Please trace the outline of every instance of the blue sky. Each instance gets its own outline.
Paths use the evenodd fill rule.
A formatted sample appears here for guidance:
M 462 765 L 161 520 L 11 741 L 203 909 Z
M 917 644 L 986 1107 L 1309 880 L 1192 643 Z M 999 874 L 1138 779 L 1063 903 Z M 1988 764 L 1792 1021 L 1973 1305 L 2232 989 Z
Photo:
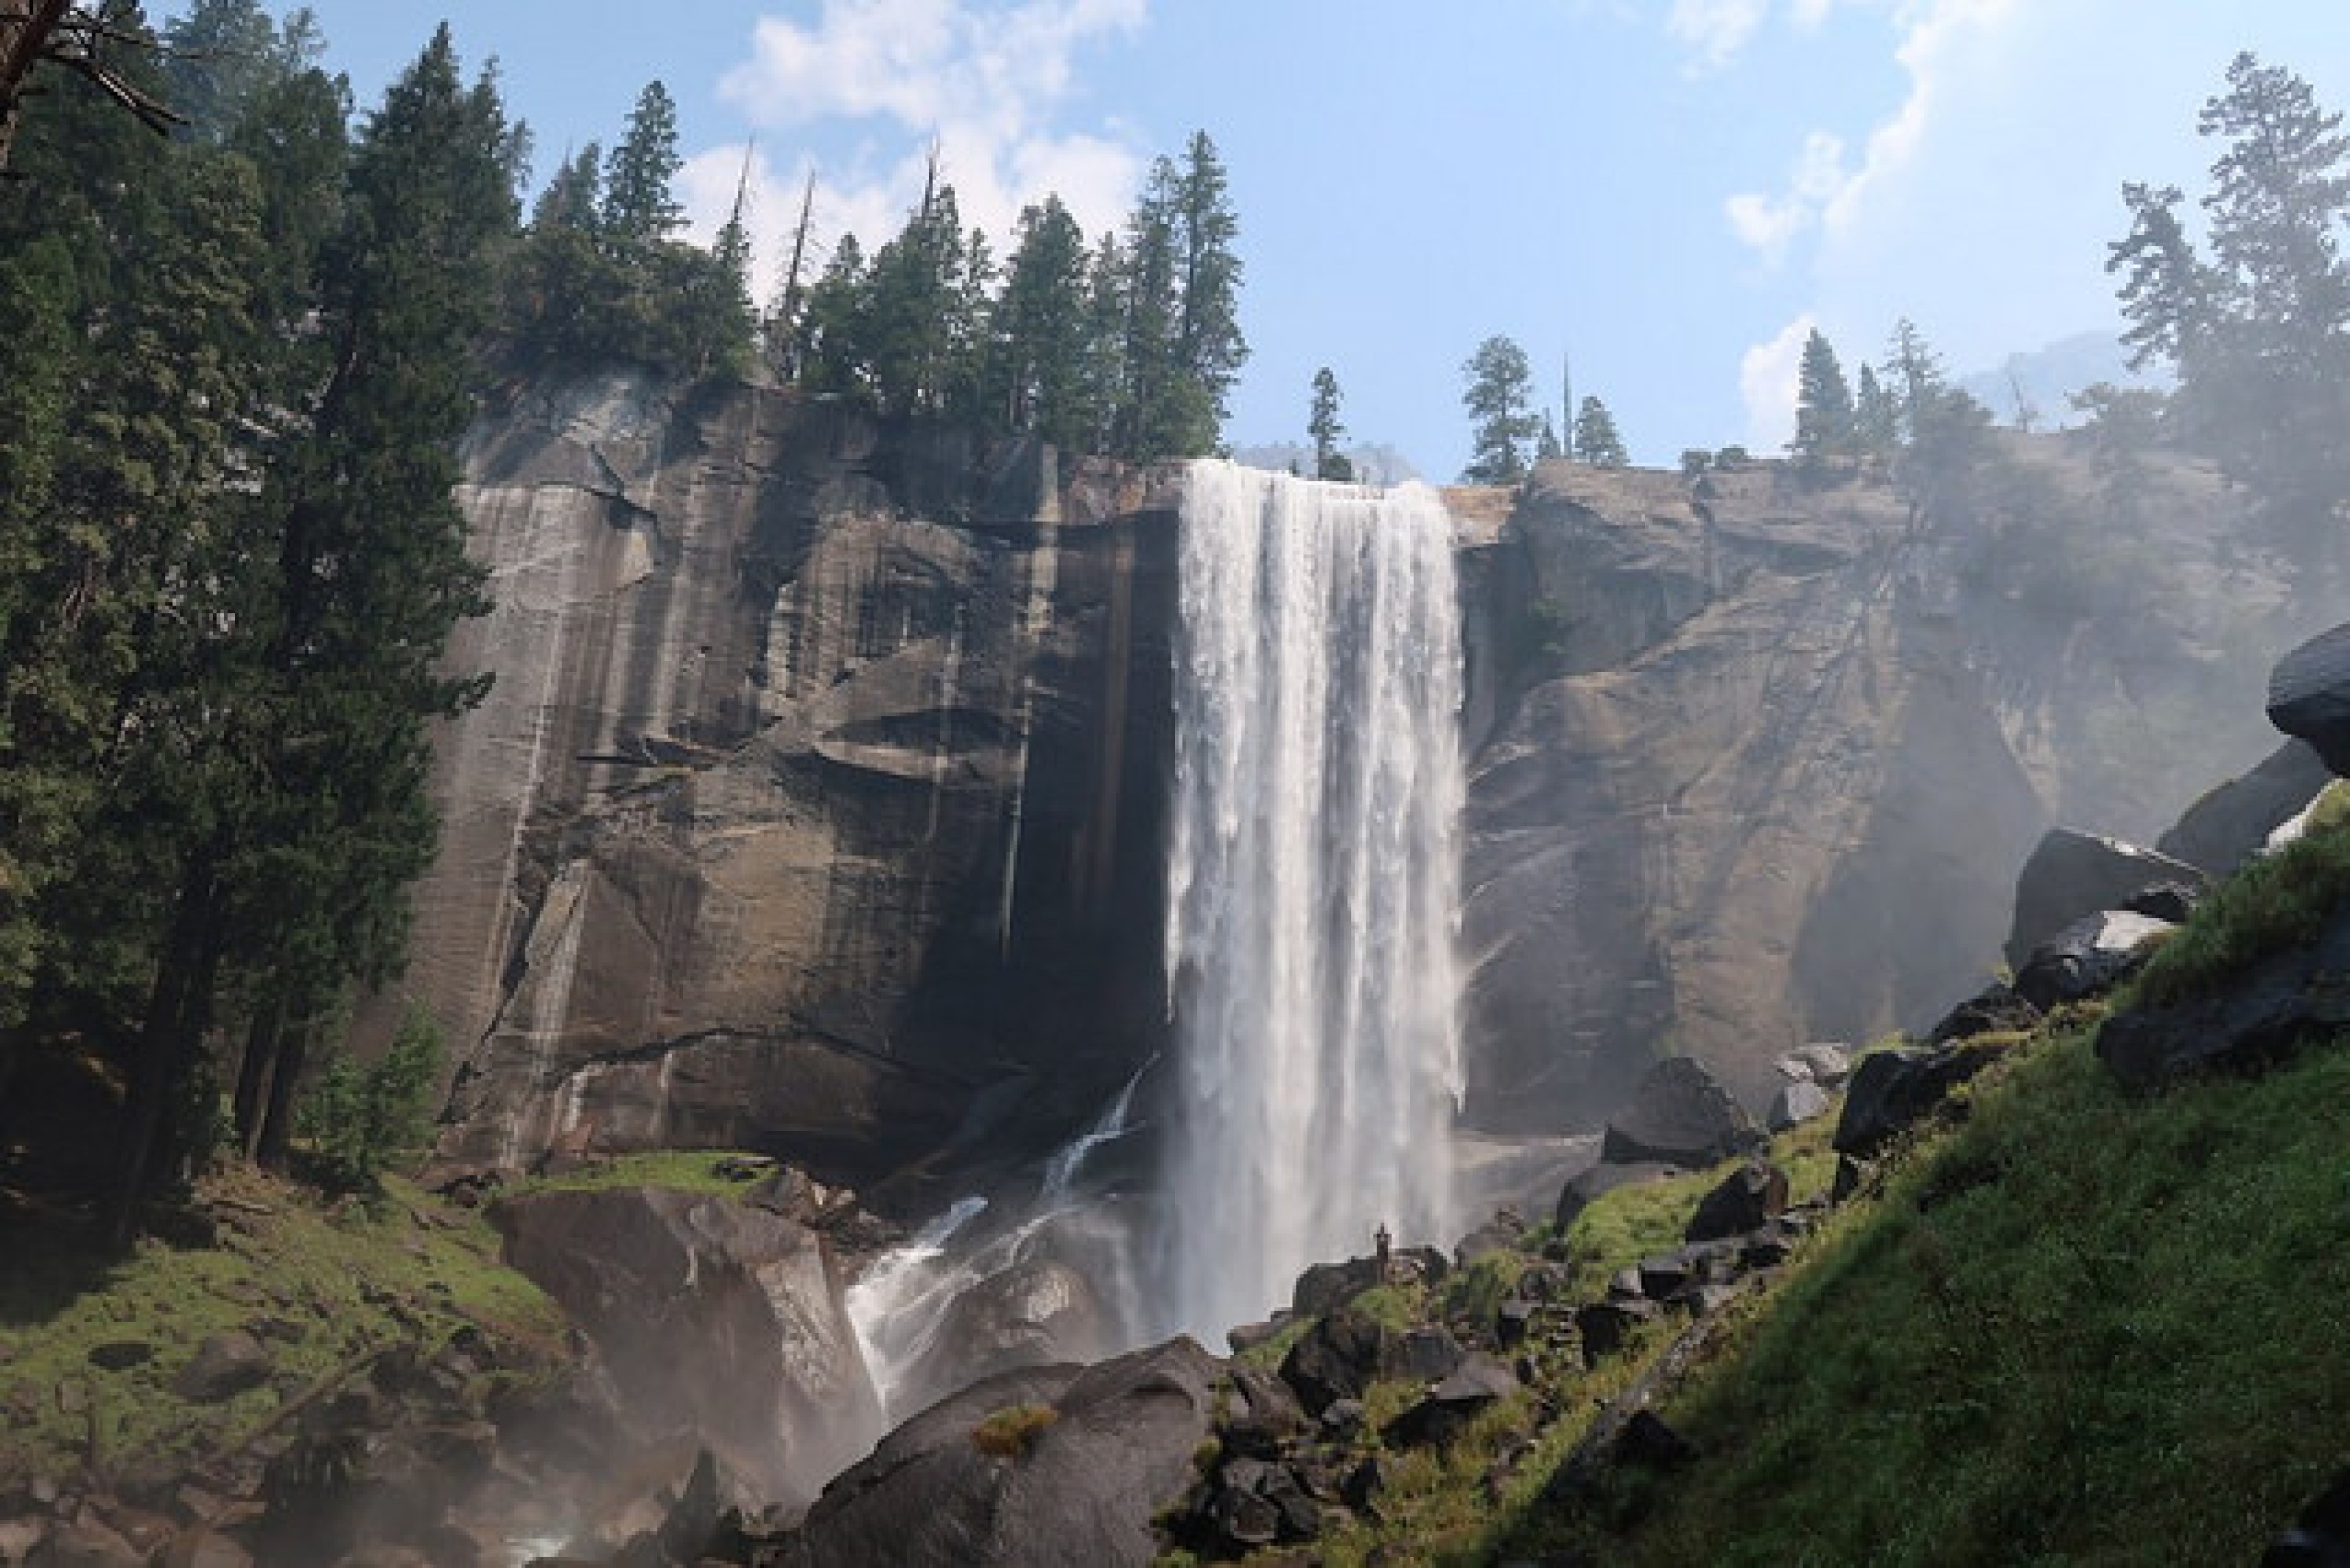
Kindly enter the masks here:
M 452 17 L 467 62 L 498 57 L 511 109 L 535 128 L 542 177 L 568 147 L 615 139 L 641 85 L 658 76 L 680 101 L 685 202 L 705 229 L 724 213 L 749 143 L 763 265 L 777 265 L 804 171 L 816 167 L 820 237 L 853 231 L 869 246 L 895 232 L 918 191 L 922 150 L 937 137 L 967 218 L 1004 233 L 1021 203 L 1057 189 L 1093 234 L 1118 222 L 1149 159 L 1205 128 L 1229 167 L 1246 271 L 1242 323 L 1253 348 L 1225 433 L 1235 445 L 1301 438 L 1314 369 L 1334 369 L 1355 439 L 1393 443 L 1433 479 L 1451 479 L 1467 456 L 1460 365 L 1486 335 L 1506 333 L 1526 348 L 1549 400 L 1571 351 L 1575 389 L 1607 400 L 1638 462 L 1669 465 L 1685 446 L 1778 446 L 1791 427 L 1794 360 L 1805 329 L 1818 324 L 1851 366 L 1878 357 L 1897 318 L 1908 315 L 1960 373 L 2115 320 L 2104 248 L 2124 228 L 2117 188 L 2126 178 L 2199 187 L 2214 150 L 2194 134 L 2195 113 L 2241 47 L 2300 72 L 2330 107 L 2350 107 L 2350 31 L 2333 0 L 697 0 L 658 9 L 610 0 L 483 0 Z M 435 11 L 371 0 L 314 0 L 334 66 L 349 73 L 363 107 L 425 40 Z

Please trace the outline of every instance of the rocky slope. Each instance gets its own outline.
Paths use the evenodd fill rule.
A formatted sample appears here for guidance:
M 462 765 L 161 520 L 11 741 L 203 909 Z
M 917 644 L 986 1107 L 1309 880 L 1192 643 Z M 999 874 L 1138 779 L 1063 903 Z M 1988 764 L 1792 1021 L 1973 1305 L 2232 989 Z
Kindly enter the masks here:
M 525 1165 L 546 1150 L 728 1144 L 764 1147 L 910 1210 L 939 1200 L 920 1174 L 960 1161 L 1031 1155 L 1068 1134 L 1161 1044 L 1160 847 L 1178 474 L 1060 462 L 1046 449 L 878 423 L 840 405 L 741 388 L 684 396 L 625 379 L 523 391 L 473 432 L 464 497 L 500 607 L 467 630 L 459 659 L 498 673 L 489 704 L 452 729 L 441 758 L 445 849 L 421 898 L 411 991 L 444 1022 L 462 1063 L 442 1153 L 455 1162 Z M 1696 1053 L 1761 1108 L 1773 1056 L 1805 1039 L 1921 1024 L 1995 962 L 2015 867 L 2052 819 L 2143 834 L 2264 747 L 2249 694 L 2295 629 L 2280 581 L 2232 550 L 2234 507 L 2208 472 L 2160 462 L 2128 536 L 2074 527 L 2094 474 L 2065 438 L 2016 439 L 2011 457 L 2049 498 L 2045 526 L 1957 535 L 1922 524 L 1882 476 L 1752 464 L 1700 477 L 1546 464 L 1523 493 L 1448 492 L 1460 528 L 1470 669 L 1470 1118 L 1500 1129 L 1593 1126 L 1657 1053 Z

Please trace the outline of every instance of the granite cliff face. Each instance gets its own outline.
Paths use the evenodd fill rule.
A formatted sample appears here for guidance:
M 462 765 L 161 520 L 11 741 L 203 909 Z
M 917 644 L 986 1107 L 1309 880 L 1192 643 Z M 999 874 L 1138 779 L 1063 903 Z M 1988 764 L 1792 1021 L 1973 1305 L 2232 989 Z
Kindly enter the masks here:
M 442 1153 L 458 1163 L 526 1164 L 545 1151 L 733 1142 L 926 1205 L 925 1170 L 1034 1154 L 1073 1130 L 1162 1044 L 1161 876 L 1178 472 L 1061 462 L 1034 442 L 984 445 L 779 392 L 733 388 L 684 398 L 624 379 L 524 391 L 475 431 L 464 497 L 499 609 L 466 629 L 458 659 L 498 675 L 490 701 L 444 737 L 444 854 L 421 898 L 410 991 L 440 1016 L 461 1059 Z M 1995 963 L 2017 866 L 2052 820 L 2148 834 L 2207 784 L 2266 750 L 2251 693 L 2296 629 L 2279 581 L 2229 548 L 2238 520 L 2210 473 L 2171 463 L 2126 539 L 1952 533 L 1922 523 L 1878 474 L 1799 475 L 1779 463 L 1681 475 L 1553 464 L 1523 493 L 1448 492 L 1458 527 L 1469 667 L 1469 1116 L 1497 1129 L 1593 1126 L 1656 1053 L 1693 1051 L 1760 1104 L 1771 1057 L 1803 1040 L 1923 1023 Z M 2090 484 L 2088 463 L 2064 438 L 2034 438 L 2012 454 L 2055 497 Z
M 1862 1038 L 1928 1022 L 1996 964 L 2019 866 L 2052 821 L 2091 821 L 2148 836 L 2206 785 L 2268 749 L 2251 695 L 2296 626 L 2283 580 L 2242 551 L 2240 509 L 2207 469 L 2162 461 L 2128 526 L 2062 533 L 2056 519 L 2095 517 L 2096 479 L 2078 437 L 2002 438 L 2001 453 L 2046 505 L 2045 521 L 1995 531 L 1939 525 L 1912 511 L 1881 475 L 1748 463 L 1700 476 L 1544 464 L 1475 570 L 1487 641 L 1510 666 L 1471 766 L 1465 929 L 1471 957 L 1471 1116 L 1490 1126 L 1545 1126 L 1618 1099 L 1653 1053 L 1701 1056 L 1757 1106 L 1768 1102 L 1771 1058 L 1811 1037 Z
M 526 393 L 475 431 L 463 497 L 499 607 L 467 628 L 456 659 L 497 673 L 487 705 L 451 729 L 441 752 L 444 851 L 418 903 L 418 955 L 407 986 L 442 1018 L 461 1056 L 442 1153 L 459 1162 L 526 1163 L 546 1150 L 746 1143 L 864 1181 L 989 1135 L 1003 1118 L 1075 1121 L 1116 1088 L 1159 1029 L 1157 933 L 1172 513 L 1139 476 L 1081 465 L 1065 479 L 1049 449 L 886 428 L 839 405 L 739 388 L 685 400 L 619 379 Z

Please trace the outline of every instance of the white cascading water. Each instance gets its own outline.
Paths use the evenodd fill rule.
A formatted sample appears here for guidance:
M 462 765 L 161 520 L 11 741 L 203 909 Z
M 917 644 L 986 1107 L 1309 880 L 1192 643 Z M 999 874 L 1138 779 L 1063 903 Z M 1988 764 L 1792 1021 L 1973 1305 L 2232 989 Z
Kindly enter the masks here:
M 1180 611 L 1175 654 L 1176 761 L 1168 869 L 1166 962 L 1176 1033 L 1179 1111 L 1170 1172 L 1166 1325 L 1221 1345 L 1223 1330 L 1285 1304 L 1295 1278 L 1309 1262 L 1364 1254 L 1382 1224 L 1402 1243 L 1449 1242 L 1455 1220 L 1448 1132 L 1459 1096 L 1457 907 L 1462 675 L 1450 519 L 1431 489 L 1324 485 L 1210 461 L 1190 466 L 1180 534 Z

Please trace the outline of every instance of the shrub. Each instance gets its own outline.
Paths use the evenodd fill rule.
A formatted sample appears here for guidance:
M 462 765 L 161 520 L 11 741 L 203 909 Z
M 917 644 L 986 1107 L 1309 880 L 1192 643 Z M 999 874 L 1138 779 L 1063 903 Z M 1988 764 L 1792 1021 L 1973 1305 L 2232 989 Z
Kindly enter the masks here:
M 317 1082 L 299 1106 L 296 1129 L 309 1140 L 319 1180 L 331 1189 L 370 1195 L 379 1192 L 383 1173 L 396 1157 L 421 1147 L 429 1135 L 432 1094 L 442 1064 L 442 1043 L 437 1025 L 420 1010 L 411 1011 L 381 1061 L 360 1067 L 339 1047 L 330 1054 Z
M 1045 1431 L 1059 1419 L 1057 1410 L 1047 1405 L 1025 1404 L 1002 1407 L 984 1417 L 972 1432 L 972 1442 L 981 1451 L 1000 1458 L 1022 1458 L 1031 1451 Z

